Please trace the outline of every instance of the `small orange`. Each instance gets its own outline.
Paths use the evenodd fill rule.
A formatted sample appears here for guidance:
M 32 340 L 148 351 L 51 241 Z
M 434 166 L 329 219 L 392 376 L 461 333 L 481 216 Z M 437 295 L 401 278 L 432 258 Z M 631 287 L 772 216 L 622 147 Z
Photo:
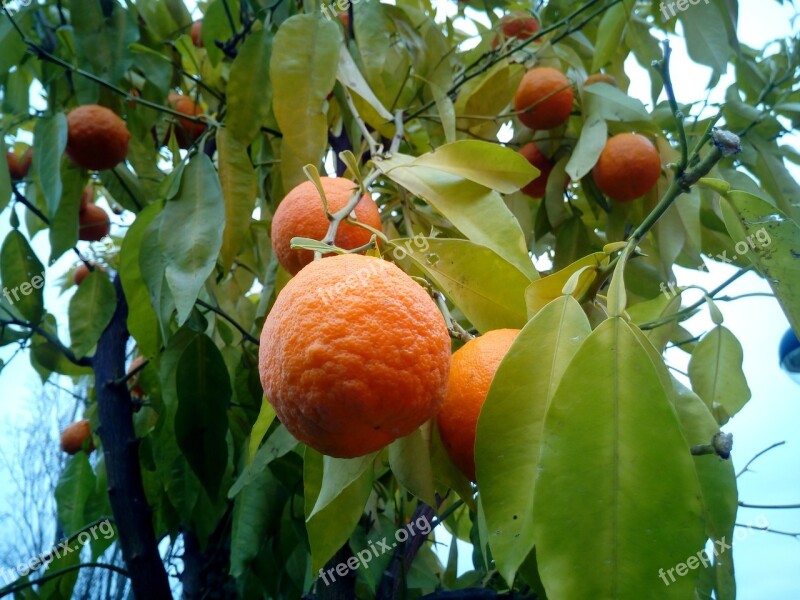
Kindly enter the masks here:
M 536 67 L 527 72 L 523 77 L 514 98 L 514 106 L 520 121 L 529 128 L 547 130 L 560 126 L 567 120 L 571 113 L 573 105 L 574 95 L 570 82 L 562 72 L 550 67 Z
M 524 12 L 513 12 L 502 17 L 499 22 L 499 26 L 500 32 L 494 39 L 491 47 L 496 48 L 509 39 L 515 39 L 524 40 L 533 37 L 540 29 L 540 25 L 537 19 Z
M 321 240 L 325 237 L 329 225 L 318 189 L 309 181 L 305 181 L 294 188 L 284 197 L 277 209 L 273 218 L 271 232 L 273 249 L 280 264 L 293 276 L 313 260 L 313 251 L 291 249 L 290 243 L 293 236 Z M 357 185 L 348 179 L 322 177 L 321 180 L 330 212 L 334 213 L 346 206 Z M 363 246 L 370 242 L 372 234 L 368 229 L 342 222 L 339 226 L 335 240 L 335 246 L 349 250 Z M 364 195 L 355 207 L 356 219 L 377 230 L 381 229 L 380 213 L 376 204 L 370 195 Z
M 443 444 L 455 465 L 472 481 L 476 481 L 474 450 L 478 417 L 489 390 L 494 374 L 520 331 L 515 329 L 502 329 L 487 332 L 483 335 L 469 341 L 455 352 L 452 357 L 446 399 L 437 418 L 438 426 Z
M 337 15 L 339 19 L 342 23 L 345 29 L 345 30 L 349 31 L 350 27 L 350 17 L 348 12 L 342 12 Z
M 62 432 L 60 440 L 61 449 L 68 454 L 73 455 L 84 449 L 84 446 L 88 439 L 86 447 L 86 452 L 91 453 L 95 448 L 91 434 L 90 422 L 84 419 L 71 424 Z
M 16 154 L 16 152 L 7 152 L 7 162 L 11 179 L 11 180 L 16 182 L 25 179 L 29 172 L 32 161 L 32 149 L 28 148 L 21 157 Z
M 322 453 L 336 457 L 354 457 L 369 454 L 416 430 L 437 413 L 445 396 L 450 359 L 450 341 L 444 318 L 427 292 L 393 263 L 373 257 L 346 253 L 310 263 L 285 285 L 264 323 L 259 345 L 259 371 L 264 392 L 284 426 L 300 441 Z
M 628 202 L 640 197 L 648 192 L 656 185 L 661 173 L 661 163 L 657 149 L 650 140 L 640 134 L 625 133 L 616 135 L 608 140 L 593 170 L 593 175 L 599 189 L 610 198 L 619 202 Z
M 553 167 L 553 162 L 546 155 L 542 153 L 534 142 L 530 142 L 522 147 L 518 152 L 527 159 L 529 163 L 540 170 L 540 175 L 525 186 L 521 191 L 530 196 L 536 198 L 542 198 L 545 194 L 548 179 Z
M 82 194 L 79 211 L 79 239 L 86 241 L 98 241 L 110 233 L 110 219 L 103 209 L 92 203 L 94 194 L 92 186 L 86 186 Z
M 89 170 L 101 170 L 110 169 L 127 158 L 130 133 L 124 121 L 112 111 L 99 105 L 84 105 L 70 111 L 67 118 L 68 128 L 68 139 L 66 153 L 76 165 Z
M 189 148 L 195 140 L 201 137 L 207 128 L 206 124 L 192 121 L 188 119 L 177 117 L 178 126 L 175 130 L 176 139 L 180 148 Z M 185 115 L 192 117 L 197 117 L 203 114 L 203 109 L 193 100 L 189 97 L 176 93 L 170 93 L 168 96 L 168 104 L 174 110 Z
M 583 85 L 584 88 L 595 83 L 606 83 L 614 87 L 617 87 L 617 82 L 615 78 L 611 75 L 603 73 L 595 73 L 588 76 L 584 82 Z
M 190 34 L 192 41 L 194 46 L 201 49 L 204 45 L 202 37 L 202 27 L 203 21 L 199 20 L 193 23 L 191 27 Z
M 75 284 L 79 286 L 85 278 L 89 275 L 90 271 L 85 263 L 81 262 L 76 268 L 73 274 L 73 280 Z M 90 263 L 96 272 L 98 270 L 105 272 L 105 268 L 93 262 Z

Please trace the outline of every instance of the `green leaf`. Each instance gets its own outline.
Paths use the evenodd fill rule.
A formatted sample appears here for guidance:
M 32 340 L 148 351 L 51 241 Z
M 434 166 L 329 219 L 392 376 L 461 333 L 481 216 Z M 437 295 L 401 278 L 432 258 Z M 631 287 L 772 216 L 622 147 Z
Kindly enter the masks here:
M 44 268 L 25 237 L 16 228 L 7 234 L 0 249 L 0 273 L 2 277 L 3 294 L 8 302 L 13 305 L 13 311 L 21 315 L 28 321 L 35 324 L 39 323 L 44 313 L 44 300 L 43 296 L 44 278 Z
M 379 116 L 388 121 L 392 121 L 394 117 L 383 105 L 370 87 L 344 44 L 341 44 L 340 48 L 337 72 L 337 79 L 346 87 L 357 94 L 374 109 Z
M 178 445 L 195 473 L 212 499 L 217 496 L 222 479 L 228 464 L 228 447 L 226 439 L 228 428 L 227 410 L 232 391 L 230 382 L 222 355 L 210 337 L 198 334 L 188 345 L 181 356 L 176 372 L 178 405 L 175 417 L 175 433 Z
M 388 446 L 388 456 L 390 468 L 401 485 L 421 500 L 432 506 L 436 505 L 434 478 L 431 462 L 431 423 L 429 422 L 411 434 L 396 440 Z
M 70 302 L 69 307 L 69 319 L 71 347 L 76 356 L 80 357 L 87 356 L 95 347 L 103 332 L 111 321 L 115 310 L 117 299 L 114 286 L 108 278 L 108 274 L 96 268 L 84 278 Z
M 584 341 L 563 375 L 546 417 L 534 506 L 534 528 L 539 571 L 550 598 L 616 598 L 653 597 L 682 599 L 691 597 L 695 577 L 681 577 L 667 587 L 659 577 L 659 569 L 666 570 L 702 550 L 705 538 L 701 516 L 700 490 L 689 449 L 670 402 L 670 393 L 636 333 L 620 318 L 607 319 Z M 564 533 L 591 531 L 591 536 Z
M 69 4 L 70 12 L 70 23 L 74 30 L 74 39 L 80 65 L 111 83 L 117 83 L 133 64 L 133 58 L 128 49 L 129 45 L 138 40 L 138 28 L 132 12 L 114 3 L 108 4 L 112 11 L 107 19 L 103 13 L 103 4 L 92 0 L 71 0 Z
M 1 159 L 5 157 L 8 150 L 6 146 L 4 136 L 0 136 L 0 212 L 2 212 L 7 206 L 12 194 L 12 186 L 10 174 L 7 162 Z
M 715 5 L 701 2 L 688 10 L 680 11 L 677 16 L 683 27 L 689 57 L 694 61 L 712 68 L 718 75 L 725 73 L 731 50 L 725 28 L 719 26 L 720 22 L 728 17 L 722 15 Z
M 391 244 L 395 247 L 394 256 L 407 254 L 423 272 L 431 278 L 434 282 L 480 332 L 501 328 L 521 328 L 527 321 L 524 298 L 525 290 L 531 281 L 516 268 L 491 250 L 466 240 L 425 238 L 425 248 L 419 248 L 415 240 L 401 239 L 392 240 Z
M 606 122 L 602 117 L 590 115 L 584 124 L 577 144 L 566 166 L 566 172 L 573 181 L 578 181 L 594 167 L 606 143 L 608 130 Z
M 270 59 L 272 51 L 272 37 L 268 30 L 262 29 L 251 34 L 247 37 L 231 67 L 226 96 L 228 100 L 228 111 L 223 132 L 227 130 L 240 144 L 245 149 L 259 134 L 259 126 L 266 122 L 272 103 L 272 87 L 270 83 Z
M 239 478 L 229 490 L 228 497 L 233 498 L 237 495 L 247 486 L 253 483 L 259 474 L 273 461 L 287 454 L 295 448 L 299 443 L 284 426 L 280 425 L 270 435 L 256 453 L 251 464 L 246 467 Z
M 181 326 L 187 319 L 206 280 L 214 269 L 222 244 L 223 225 L 225 221 L 225 209 L 220 183 L 210 159 L 203 153 L 198 153 L 185 168 L 177 196 L 166 203 L 162 216 L 158 239 L 159 247 L 164 259 L 166 280 L 175 302 L 178 313 L 178 322 Z
M 72 164 L 71 161 L 62 161 L 61 176 L 63 188 L 62 195 L 55 214 L 50 221 L 49 236 L 51 249 L 49 263 L 51 265 L 66 252 L 77 244 L 79 237 L 79 222 L 78 217 L 81 198 L 86 182 L 86 172 Z
M 596 118 L 602 118 L 608 121 L 619 122 L 633 122 L 646 121 L 650 120 L 650 115 L 644 105 L 640 100 L 629 96 L 614 86 L 603 83 L 596 83 L 583 89 L 587 113 Z
M 499 572 L 510 586 L 513 582 L 515 574 L 534 545 L 532 513 L 541 442 L 547 410 L 564 371 L 580 345 L 591 334 L 591 327 L 579 304 L 571 296 L 563 296 L 548 304 L 522 329 L 497 370 L 478 420 L 475 448 L 477 477 L 489 536 L 488 541 Z
M 309 520 L 322 511 L 338 498 L 340 494 L 367 472 L 371 473 L 377 452 L 349 459 L 335 458 L 327 455 L 323 456 L 323 477 L 321 487 L 312 511 L 306 516 Z
M 276 417 L 275 411 L 271 404 L 263 398 L 260 411 L 256 421 L 251 431 L 248 447 L 248 465 L 252 465 L 254 459 L 263 440 Z
M 425 201 L 446 218 L 470 240 L 493 250 L 531 279 L 538 277 L 528 253 L 523 232 L 518 222 L 499 194 L 488 189 L 484 186 L 444 171 L 415 163 L 417 159 L 407 155 L 397 154 L 391 158 L 376 161 L 376 167 L 394 181 Z
M 751 395 L 742 367 L 743 361 L 743 351 L 740 343 L 733 333 L 723 326 L 717 326 L 702 338 L 693 352 L 689 363 L 688 372 L 694 392 L 704 401 L 719 423 L 723 424 L 746 404 Z
M 597 37 L 591 71 L 595 72 L 611 63 L 615 57 L 621 44 L 626 23 L 629 18 L 629 9 L 623 4 L 618 4 L 609 8 L 603 15 L 597 27 Z
M 800 334 L 800 257 L 800 227 L 779 210 L 760 198 L 746 192 L 732 191 L 721 202 L 725 224 L 733 240 L 737 242 L 734 248 L 737 253 L 747 244 L 746 255 L 754 264 L 773 290 L 795 332 Z
M 359 521 L 372 488 L 373 468 L 364 468 L 358 477 L 342 490 L 332 502 L 328 503 L 324 509 L 311 516 L 323 486 L 325 457 L 307 446 L 304 455 L 304 471 L 303 475 L 306 519 L 306 527 L 312 558 L 311 573 L 317 573 L 349 538 Z
M 62 194 L 61 169 L 61 159 L 67 144 L 67 122 L 64 113 L 59 113 L 54 116 L 37 119 L 34 130 L 33 163 L 32 167 L 45 200 L 48 213 L 51 218 L 55 216 Z
M 129 308 L 127 323 L 128 329 L 144 356 L 155 356 L 159 351 L 161 344 L 157 315 L 151 302 L 140 264 L 140 256 L 146 232 L 153 219 L 162 211 L 159 202 L 148 206 L 138 214 L 136 219 L 129 229 L 123 240 L 120 252 L 120 262 L 119 271 L 122 285 Z
M 88 454 L 84 452 L 79 452 L 68 460 L 67 464 L 58 481 L 55 492 L 55 496 L 58 510 L 58 520 L 63 529 L 64 534 L 68 537 L 79 531 L 86 525 L 85 512 L 86 505 L 95 487 L 95 476 L 89 461 Z
M 225 226 L 222 243 L 221 256 L 224 268 L 229 269 L 234 260 L 241 250 L 249 236 L 251 218 L 258 194 L 257 177 L 248 155 L 246 145 L 237 139 L 226 129 L 222 129 L 217 136 L 218 147 L 219 177 L 225 204 Z
M 651 321 L 656 321 L 676 313 L 681 308 L 681 294 L 672 294 L 668 292 L 663 293 L 651 300 L 636 304 L 627 308 L 627 312 L 632 322 L 638 326 Z M 643 332 L 658 352 L 663 352 L 667 344 L 676 332 L 678 319 L 673 319 L 659 326 Z
M 492 143 L 475 140 L 461 140 L 440 147 L 415 159 L 411 165 L 425 166 L 455 175 L 505 194 L 514 193 L 527 184 L 538 175 L 537 169 L 518 153 L 509 148 Z
M 306 179 L 301 168 L 307 164 L 319 165 L 327 144 L 327 120 L 324 108 L 327 95 L 334 87 L 341 35 L 338 25 L 325 19 L 319 14 L 303 14 L 293 16 L 283 22 L 275 36 L 270 64 L 270 77 L 273 88 L 273 109 L 282 133 L 281 167 L 284 189 L 289 190 Z
M 604 253 L 593 253 L 573 263 L 565 268 L 539 280 L 532 282 L 526 290 L 525 294 L 528 316 L 531 317 L 538 313 L 545 305 L 562 295 L 566 284 L 576 273 L 578 279 L 570 295 L 579 300 L 595 281 L 599 267 L 603 267 L 608 264 L 608 255 Z

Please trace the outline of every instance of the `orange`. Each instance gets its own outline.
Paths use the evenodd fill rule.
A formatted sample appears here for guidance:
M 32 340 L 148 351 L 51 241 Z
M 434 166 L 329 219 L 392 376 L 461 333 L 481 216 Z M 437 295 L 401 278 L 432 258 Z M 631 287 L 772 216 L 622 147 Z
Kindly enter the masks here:
M 599 189 L 609 197 L 619 202 L 627 202 L 646 194 L 656 185 L 661 173 L 661 162 L 656 148 L 650 140 L 640 134 L 625 133 L 609 138 L 593 170 L 593 175 Z
M 548 179 L 553 167 L 552 161 L 539 150 L 538 146 L 535 143 L 531 142 L 521 147 L 519 153 L 527 159 L 530 164 L 536 167 L 540 170 L 540 175 L 525 186 L 521 191 L 530 196 L 536 198 L 542 198 L 545 194 Z
M 126 159 L 130 137 L 130 133 L 124 121 L 112 111 L 99 105 L 85 105 L 72 110 L 67 117 L 68 131 L 67 155 L 80 167 L 91 170 L 101 170 L 110 169 Z
M 85 263 L 81 262 L 76 268 L 73 274 L 73 280 L 76 285 L 80 285 L 85 278 L 89 275 L 90 271 Z M 105 270 L 102 266 L 92 262 L 91 263 L 94 269 L 95 270 L 99 270 L 105 272 Z
M 178 126 L 175 131 L 176 139 L 180 148 L 189 148 L 193 142 L 202 136 L 206 129 L 206 124 L 194 122 L 188 119 L 177 117 Z M 203 114 L 203 109 L 189 97 L 176 93 L 170 93 L 168 96 L 168 104 L 174 110 L 187 116 L 196 117 Z
M 516 329 L 502 329 L 490 331 L 479 337 L 470 340 L 453 354 L 448 384 L 446 399 L 437 418 L 438 425 L 442 441 L 454 464 L 472 481 L 476 481 L 475 468 L 474 449 L 478 417 L 489 390 L 494 374 L 520 331 Z
M 110 233 L 110 219 L 103 209 L 92 203 L 94 194 L 92 186 L 87 186 L 84 190 L 81 199 L 79 211 L 79 239 L 86 241 L 98 241 Z
M 322 240 L 328 231 L 329 224 L 320 195 L 316 187 L 309 181 L 305 181 L 294 188 L 283 198 L 274 215 L 271 230 L 273 249 L 280 264 L 293 276 L 313 260 L 313 252 L 309 250 L 292 250 L 290 244 L 292 237 L 301 237 Z M 346 206 L 357 185 L 348 179 L 322 177 L 321 180 L 330 212 L 334 213 Z M 372 234 L 368 229 L 342 222 L 339 226 L 335 240 L 335 245 L 341 248 L 350 250 L 366 245 L 370 241 Z M 381 221 L 378 207 L 370 195 L 364 195 L 355 207 L 356 220 L 381 231 Z
M 523 40 L 531 38 L 539 31 L 540 27 L 539 23 L 537 19 L 524 12 L 513 12 L 502 17 L 499 22 L 500 33 L 493 39 L 492 47 L 496 48 L 502 43 L 509 39 L 516 39 Z
M 13 181 L 21 181 L 27 176 L 32 162 L 32 149 L 28 148 L 21 157 L 16 154 L 16 152 L 7 152 L 7 162 L 11 179 Z
M 562 72 L 550 67 L 537 67 L 525 73 L 516 92 L 514 100 L 514 106 L 520 120 L 523 124 L 532 129 L 552 129 L 561 125 L 567 120 L 572 111 L 574 96 L 570 82 Z
M 84 444 L 88 441 L 86 447 L 86 451 L 91 453 L 95 448 L 91 435 L 90 421 L 84 419 L 71 424 L 62 432 L 60 442 L 62 450 L 68 454 L 73 455 L 84 449 Z
M 349 13 L 345 12 L 342 12 L 337 15 L 339 19 L 342 23 L 346 31 L 349 31 L 350 27 L 350 18 Z
M 616 79 L 612 76 L 608 74 L 602 73 L 596 73 L 588 76 L 583 85 L 584 88 L 595 83 L 603 82 L 613 86 L 617 88 L 617 83 Z
M 194 46 L 201 49 L 204 45 L 202 38 L 202 27 L 203 21 L 199 20 L 192 24 L 190 32 L 190 35 Z
M 322 453 L 336 457 L 354 457 L 369 454 L 416 430 L 438 412 L 446 392 L 451 344 L 443 316 L 425 290 L 398 267 L 379 258 L 348 254 L 311 262 L 284 286 L 264 323 L 259 345 L 259 370 L 264 392 L 284 426 L 300 441 Z
M 140 372 L 138 372 L 129 378 L 130 394 L 136 398 L 141 398 L 145 395 L 139 381 L 140 377 Z M 130 374 L 137 369 L 143 364 L 144 360 L 143 356 L 137 356 L 131 363 L 127 373 Z

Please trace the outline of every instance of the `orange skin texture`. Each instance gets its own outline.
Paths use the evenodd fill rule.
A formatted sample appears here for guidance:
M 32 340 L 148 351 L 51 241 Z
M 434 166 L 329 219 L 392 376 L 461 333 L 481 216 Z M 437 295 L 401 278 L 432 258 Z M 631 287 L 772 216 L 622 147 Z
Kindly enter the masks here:
M 616 135 L 608 140 L 593 170 L 593 175 L 599 189 L 606 195 L 619 202 L 629 202 L 646 194 L 655 186 L 661 174 L 661 162 L 657 149 L 650 140 L 640 134 L 624 133 Z
M 305 249 L 292 250 L 290 244 L 292 237 L 302 237 L 319 240 L 323 239 L 327 233 L 329 225 L 320 196 L 315 186 L 308 180 L 297 186 L 286 195 L 279 205 L 273 218 L 271 232 L 273 249 L 281 266 L 294 276 L 313 260 L 313 252 Z M 345 178 L 335 178 L 321 177 L 330 213 L 334 213 L 346 206 L 357 184 Z M 358 248 L 368 243 L 372 235 L 370 231 L 361 227 L 343 222 L 339 225 L 334 245 L 348 250 Z M 356 206 L 355 211 L 357 220 L 377 230 L 381 230 L 381 220 L 377 205 L 369 195 L 364 195 Z
M 202 20 L 198 20 L 191 25 L 190 35 L 194 46 L 201 49 L 204 45 L 202 38 Z
M 260 337 L 259 370 L 264 393 L 284 425 L 297 439 L 325 455 L 346 458 L 369 454 L 412 432 L 436 415 L 444 399 L 450 362 L 450 341 L 444 318 L 426 291 L 393 263 L 373 257 L 351 254 L 314 261 L 286 284 L 268 315 Z
M 514 106 L 520 121 L 530 129 L 541 130 L 547 130 L 555 128 L 563 124 L 569 117 L 572 111 L 574 97 L 574 93 L 569 81 L 563 73 L 551 67 L 536 67 L 527 72 L 523 77 L 514 98 Z
M 446 398 L 437 419 L 440 435 L 445 448 L 454 463 L 464 475 L 476 482 L 474 450 L 478 418 L 496 371 L 520 331 L 516 329 L 502 329 L 487 332 L 483 335 L 469 341 L 452 355 L 452 359 Z
M 134 376 L 130 378 L 129 383 L 131 387 L 130 389 L 130 393 L 133 397 L 140 398 L 144 397 L 144 391 L 139 382 L 140 377 L 138 371 Z M 138 368 L 143 364 L 144 360 L 143 356 L 138 356 L 132 361 L 127 373 L 129 374 Z
M 130 133 L 124 121 L 112 111 L 99 105 L 85 105 L 72 110 L 68 115 L 68 140 L 66 152 L 73 162 L 83 168 L 97 171 L 110 169 L 126 159 L 130 137 Z
M 62 432 L 60 442 L 61 448 L 66 454 L 74 455 L 83 450 L 84 444 L 88 438 L 87 452 L 91 453 L 95 448 L 91 435 L 91 429 L 90 422 L 84 419 L 71 424 Z
M 32 149 L 28 148 L 21 157 L 14 152 L 7 152 L 7 162 L 11 179 L 11 180 L 16 182 L 25 179 L 30 169 L 32 162 Z
M 539 176 L 522 188 L 522 192 L 534 198 L 542 198 L 545 194 L 548 179 L 553 167 L 553 162 L 539 150 L 538 146 L 535 143 L 531 142 L 521 147 L 519 153 L 527 159 L 530 164 L 538 168 L 541 172 Z
M 584 88 L 595 83 L 603 82 L 618 88 L 616 79 L 612 76 L 608 74 L 602 73 L 596 73 L 588 76 L 583 85 Z
M 177 141 L 180 148 L 189 148 L 193 142 L 203 135 L 207 127 L 204 123 L 198 123 L 178 117 L 177 119 L 179 126 L 175 131 Z M 203 109 L 189 97 L 175 93 L 168 94 L 168 103 L 171 108 L 185 115 L 196 117 L 203 114 Z
M 524 12 L 515 12 L 503 16 L 499 21 L 500 33 L 492 42 L 492 47 L 496 48 L 507 39 L 515 39 L 524 40 L 533 37 L 540 29 L 540 25 L 537 19 Z
M 100 240 L 109 234 L 110 230 L 110 221 L 109 217 L 105 211 L 97 205 L 90 203 L 80 209 L 79 216 L 79 240 L 95 242 Z

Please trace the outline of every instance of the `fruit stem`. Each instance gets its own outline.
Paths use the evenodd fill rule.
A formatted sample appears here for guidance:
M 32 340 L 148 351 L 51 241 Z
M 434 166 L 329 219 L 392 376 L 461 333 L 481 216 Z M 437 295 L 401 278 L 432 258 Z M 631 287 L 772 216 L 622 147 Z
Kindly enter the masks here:
M 464 329 L 451 314 L 447 306 L 445 297 L 440 291 L 434 291 L 432 294 L 440 310 L 445 318 L 448 330 L 451 336 L 464 342 L 467 342 L 471 340 L 475 337 Z

